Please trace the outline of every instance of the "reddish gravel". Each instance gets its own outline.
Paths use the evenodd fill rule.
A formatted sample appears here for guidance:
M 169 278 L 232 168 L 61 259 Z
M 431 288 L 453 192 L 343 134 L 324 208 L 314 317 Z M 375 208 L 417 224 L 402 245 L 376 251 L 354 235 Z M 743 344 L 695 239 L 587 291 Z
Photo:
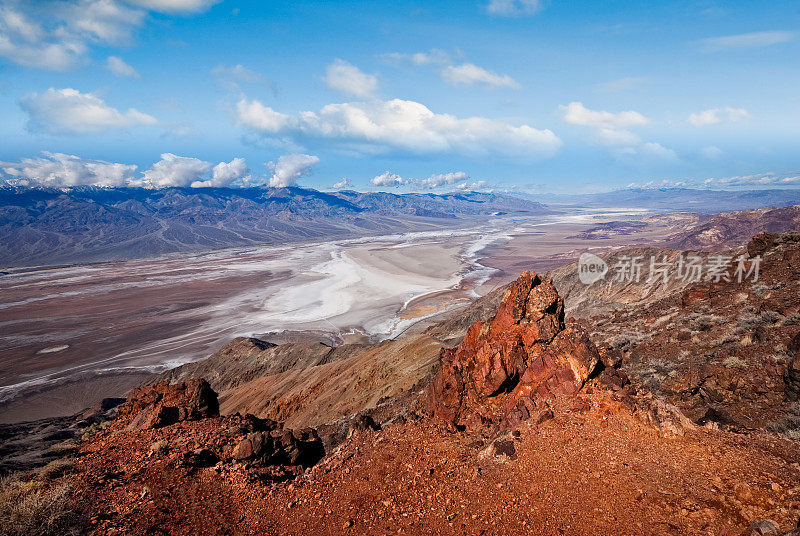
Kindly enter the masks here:
M 224 458 L 231 439 L 228 418 L 183 422 L 157 430 L 122 432 L 107 430 L 83 445 L 76 482 L 79 501 L 93 512 L 91 534 L 436 534 L 639 535 L 672 534 L 739 535 L 756 519 L 772 518 L 784 531 L 794 527 L 800 514 L 800 454 L 793 443 L 765 435 L 747 435 L 703 429 L 689 431 L 684 437 L 665 438 L 635 419 L 625 408 L 601 393 L 583 396 L 592 408 L 585 412 L 556 411 L 556 419 L 534 426 L 524 425 L 515 443 L 516 457 L 481 458 L 479 437 L 449 432 L 424 420 L 393 426 L 379 432 L 359 431 L 312 469 L 291 483 L 261 484 L 247 467 Z M 178 467 L 183 452 L 206 446 L 224 459 L 216 467 L 197 469 Z M 150 451 L 156 441 L 167 441 L 174 445 L 167 454 Z

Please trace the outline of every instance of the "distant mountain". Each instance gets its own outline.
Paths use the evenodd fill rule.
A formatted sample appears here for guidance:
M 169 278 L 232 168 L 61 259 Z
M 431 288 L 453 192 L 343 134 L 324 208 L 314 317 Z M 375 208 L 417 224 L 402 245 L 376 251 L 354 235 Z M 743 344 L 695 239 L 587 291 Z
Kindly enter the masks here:
M 539 202 L 551 204 L 573 205 L 585 207 L 637 207 L 662 212 L 692 212 L 708 214 L 773 206 L 783 207 L 800 203 L 800 189 L 781 189 L 734 191 L 678 188 L 633 188 L 593 194 L 514 194 L 523 198 Z
M 485 193 L 418 194 L 364 193 L 349 191 L 330 193 L 300 188 L 168 188 L 164 189 L 110 188 L 35 189 L 0 186 L 0 267 L 13 267 L 130 259 L 177 252 L 195 252 L 232 247 L 342 238 L 458 226 L 496 214 L 536 215 L 550 212 L 544 204 L 509 196 Z
M 754 235 L 765 232 L 770 233 L 784 233 L 800 229 L 800 204 L 791 207 L 771 208 L 723 213 L 710 216 L 701 216 L 698 222 L 684 230 L 667 238 L 663 243 L 668 247 L 681 250 L 717 250 L 725 248 L 733 248 L 747 243 Z

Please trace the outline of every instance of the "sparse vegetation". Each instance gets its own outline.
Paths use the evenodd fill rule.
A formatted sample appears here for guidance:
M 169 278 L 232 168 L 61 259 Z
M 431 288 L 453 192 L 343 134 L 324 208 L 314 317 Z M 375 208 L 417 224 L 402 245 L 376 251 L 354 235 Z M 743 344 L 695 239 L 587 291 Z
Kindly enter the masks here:
M 80 526 L 81 518 L 71 498 L 71 489 L 69 483 L 37 480 L 25 481 L 17 475 L 0 478 L 0 531 L 6 536 L 65 536 L 81 534 Z
M 74 462 L 68 458 L 56 459 L 46 465 L 39 471 L 39 475 L 42 480 L 54 480 L 72 472 L 74 469 Z
M 153 443 L 150 447 L 150 451 L 155 453 L 162 454 L 168 452 L 169 448 L 169 442 L 165 440 L 160 440 Z
M 761 283 L 757 283 L 752 286 L 752 292 L 754 297 L 758 299 L 762 299 L 765 295 L 768 288 L 767 286 Z
M 751 331 L 757 327 L 763 325 L 764 321 L 762 317 L 750 314 L 746 314 L 740 317 L 737 325 L 736 334 L 743 334 Z
M 783 436 L 793 440 L 800 440 L 800 406 L 795 405 L 787 411 L 787 415 L 779 421 L 776 421 L 767 425 L 768 430 L 772 432 Z
M 722 363 L 724 367 L 729 368 L 745 368 L 748 366 L 746 362 L 736 356 L 730 356 L 725 359 Z
M 787 326 L 800 324 L 800 312 L 797 312 L 783 319 L 782 325 Z

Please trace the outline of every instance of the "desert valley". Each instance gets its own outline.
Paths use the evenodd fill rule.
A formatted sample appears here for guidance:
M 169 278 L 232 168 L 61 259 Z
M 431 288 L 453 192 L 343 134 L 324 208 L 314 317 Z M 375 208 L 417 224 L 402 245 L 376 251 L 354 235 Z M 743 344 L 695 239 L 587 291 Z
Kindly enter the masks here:
M 0 479 L 0 536 L 387 536 L 800 536 L 800 107 L 797 99 L 800 13 L 794 1 L 686 0 L 599 2 L 546 0 L 266 2 L 239 0 L 0 0 Z

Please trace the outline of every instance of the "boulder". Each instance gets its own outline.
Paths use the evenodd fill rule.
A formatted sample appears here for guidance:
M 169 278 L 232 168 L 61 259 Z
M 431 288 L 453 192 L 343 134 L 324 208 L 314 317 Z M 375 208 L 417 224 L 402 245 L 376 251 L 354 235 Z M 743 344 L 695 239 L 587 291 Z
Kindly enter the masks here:
M 564 326 L 564 304 L 550 280 L 528 270 L 509 286 L 494 317 L 485 322 L 474 322 L 458 348 L 441 350 L 440 367 L 427 392 L 426 398 L 427 410 L 435 416 L 460 428 L 474 429 L 487 428 L 506 429 L 549 410 L 550 402 L 577 394 L 600 360 L 599 352 L 581 328 Z
M 274 465 L 284 465 L 309 467 L 313 465 L 324 456 L 324 448 L 322 442 L 314 429 L 289 430 L 276 427 L 271 430 L 251 432 L 235 445 L 231 453 L 232 458 L 241 461 L 247 461 L 258 467 L 264 467 Z
M 132 391 L 126 403 L 121 406 L 119 412 L 119 418 L 128 420 L 128 430 L 155 428 L 159 428 L 187 420 L 199 420 L 205 418 L 219 416 L 219 407 L 217 395 L 206 381 L 202 379 L 195 379 L 182 384 L 172 385 L 165 382 L 139 388 Z

